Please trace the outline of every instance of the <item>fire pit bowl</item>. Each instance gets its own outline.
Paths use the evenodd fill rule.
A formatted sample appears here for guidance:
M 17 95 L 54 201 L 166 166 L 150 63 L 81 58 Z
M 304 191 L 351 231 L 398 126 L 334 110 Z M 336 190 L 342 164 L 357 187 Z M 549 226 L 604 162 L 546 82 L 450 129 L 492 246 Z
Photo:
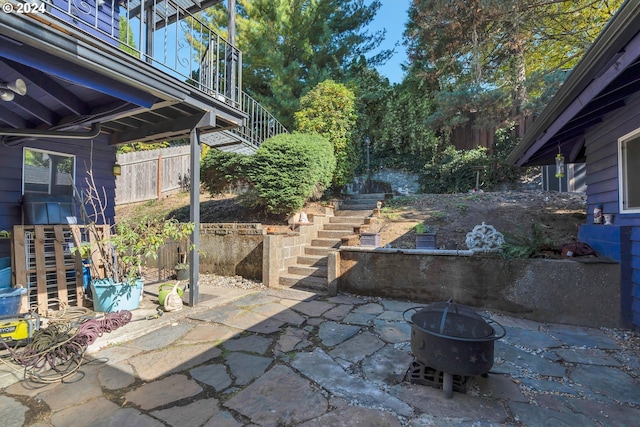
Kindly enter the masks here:
M 411 325 L 411 348 L 414 356 L 420 363 L 444 373 L 443 380 L 443 388 L 446 396 L 451 398 L 452 390 L 453 375 L 470 376 L 487 374 L 493 366 L 494 358 L 494 342 L 507 334 L 504 327 L 490 318 L 479 315 L 470 307 L 448 301 L 432 304 L 423 308 L 413 308 L 406 310 L 403 314 L 404 319 Z M 410 313 L 411 317 L 406 319 Z

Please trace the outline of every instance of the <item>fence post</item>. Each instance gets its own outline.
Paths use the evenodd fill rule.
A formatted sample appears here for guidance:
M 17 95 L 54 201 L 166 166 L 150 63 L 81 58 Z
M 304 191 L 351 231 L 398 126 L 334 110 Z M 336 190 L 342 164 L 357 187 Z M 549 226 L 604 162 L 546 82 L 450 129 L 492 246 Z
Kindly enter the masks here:
M 161 201 L 162 191 L 162 154 L 160 153 L 158 154 L 157 165 L 157 199 Z

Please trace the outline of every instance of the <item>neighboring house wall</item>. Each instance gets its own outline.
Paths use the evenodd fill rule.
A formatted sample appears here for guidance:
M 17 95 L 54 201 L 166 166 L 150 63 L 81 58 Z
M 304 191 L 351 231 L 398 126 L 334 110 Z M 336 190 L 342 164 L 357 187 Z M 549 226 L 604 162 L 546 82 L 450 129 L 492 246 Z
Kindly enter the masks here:
M 586 169 L 584 163 L 573 163 L 565 165 L 565 175 L 563 178 L 559 179 L 555 177 L 556 169 L 556 165 L 542 166 L 542 191 L 549 191 L 574 192 L 586 193 Z
M 601 125 L 594 128 L 586 134 L 587 202 L 587 226 L 581 227 L 579 234 L 580 240 L 589 244 L 600 254 L 621 261 L 621 282 L 622 316 L 628 326 L 632 323 L 640 327 L 640 241 L 640 214 L 619 214 L 618 153 L 618 139 L 640 127 L 640 97 L 630 98 L 626 106 L 616 111 L 603 121 Z M 595 206 L 601 204 L 603 213 L 614 214 L 613 226 L 593 225 L 593 211 Z M 613 232 L 614 228 L 620 232 Z
M 76 170 L 75 179 L 78 190 L 83 193 L 86 186 L 87 169 L 90 163 L 91 141 L 79 140 L 43 139 L 30 141 L 14 146 L 2 146 L 0 158 L 0 230 L 11 230 L 14 225 L 23 224 L 23 220 L 21 200 L 22 196 L 22 177 L 23 147 L 27 147 L 68 154 L 76 155 Z M 93 141 L 93 168 L 95 181 L 98 188 L 104 188 L 107 200 L 112 200 L 115 196 L 115 182 L 112 171 L 115 160 L 115 147 L 109 146 L 106 135 L 101 135 Z M 0 257 L 10 256 L 10 246 L 0 239 Z M 115 215 L 113 202 L 106 205 L 105 215 L 112 221 Z M 80 215 L 77 222 L 82 222 Z

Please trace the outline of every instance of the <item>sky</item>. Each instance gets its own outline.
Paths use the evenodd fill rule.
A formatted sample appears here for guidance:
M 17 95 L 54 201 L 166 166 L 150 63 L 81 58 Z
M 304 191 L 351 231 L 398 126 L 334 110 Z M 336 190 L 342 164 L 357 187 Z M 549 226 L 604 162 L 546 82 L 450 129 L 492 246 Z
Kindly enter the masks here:
M 381 50 L 394 48 L 394 44 L 398 43 L 395 54 L 385 65 L 377 67 L 380 74 L 388 78 L 391 84 L 400 83 L 403 77 L 403 72 L 399 64 L 407 62 L 406 48 L 402 43 L 402 35 L 404 31 L 405 24 L 408 19 L 407 13 L 412 0 L 381 0 L 381 6 L 372 22 L 368 27 L 371 32 L 379 30 L 386 29 L 386 34 L 384 42 L 380 46 Z

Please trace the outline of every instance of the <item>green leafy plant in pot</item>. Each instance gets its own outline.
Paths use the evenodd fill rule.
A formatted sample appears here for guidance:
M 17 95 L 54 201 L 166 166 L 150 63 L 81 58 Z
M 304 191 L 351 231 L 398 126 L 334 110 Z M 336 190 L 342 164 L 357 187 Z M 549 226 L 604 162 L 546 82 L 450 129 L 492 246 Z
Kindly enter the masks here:
M 194 223 L 181 223 L 174 219 L 166 219 L 162 217 L 146 216 L 119 222 L 113 227 L 114 233 L 104 242 L 111 247 L 114 255 L 113 269 L 110 274 L 111 283 L 107 279 L 107 285 L 113 284 L 104 299 L 112 295 L 122 298 L 134 298 L 138 290 L 142 292 L 143 282 L 142 267 L 147 259 L 157 259 L 159 249 L 168 241 L 184 240 L 189 238 L 194 229 Z M 125 284 L 126 288 L 119 289 L 114 285 L 118 283 Z M 94 307 L 96 298 L 94 293 Z
M 85 230 L 91 235 L 94 243 L 93 268 L 97 278 L 90 281 L 95 311 L 108 312 L 123 310 L 130 310 L 138 308 L 142 296 L 143 286 L 142 267 L 148 258 L 156 259 L 160 248 L 167 242 L 189 239 L 195 227 L 193 223 L 181 223 L 174 219 L 167 219 L 162 216 L 145 216 L 121 221 L 106 229 L 99 227 L 98 223 L 106 224 L 106 195 L 104 189 L 98 190 L 93 179 L 93 171 L 89 168 L 83 206 L 86 205 L 92 209 L 93 215 L 87 215 Z M 97 259 L 99 265 L 94 265 Z

